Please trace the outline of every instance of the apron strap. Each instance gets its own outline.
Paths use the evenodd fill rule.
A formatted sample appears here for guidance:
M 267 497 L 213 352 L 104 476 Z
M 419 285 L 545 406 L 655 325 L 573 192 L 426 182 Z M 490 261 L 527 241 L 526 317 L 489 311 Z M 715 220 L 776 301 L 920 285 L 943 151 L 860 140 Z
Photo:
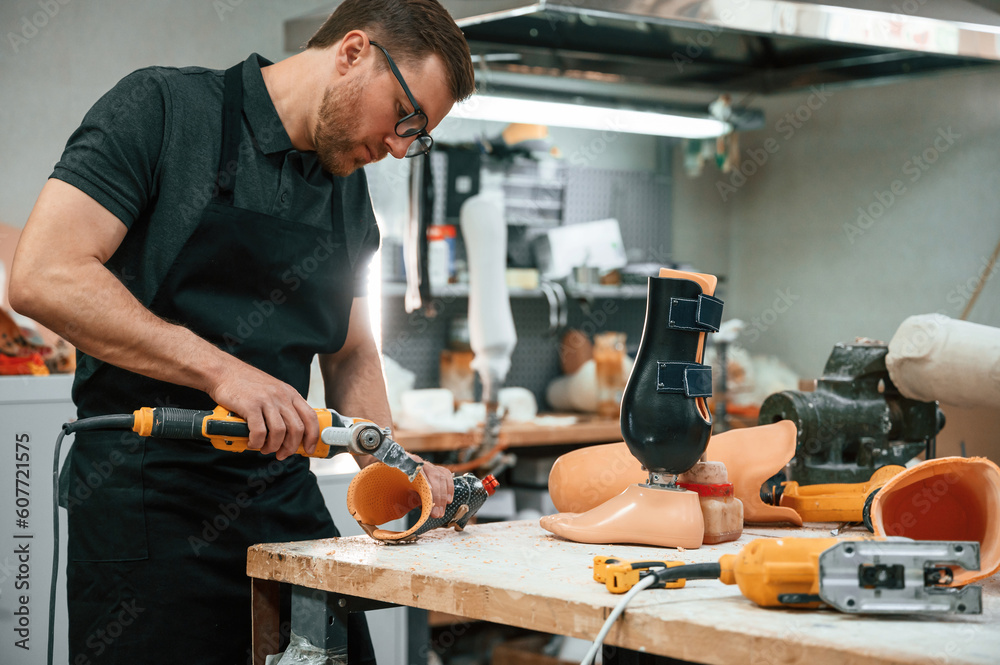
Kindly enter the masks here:
M 238 162 L 238 157 L 242 126 L 242 108 L 243 94 L 242 75 L 243 63 L 241 62 L 226 71 L 225 76 L 223 105 L 222 147 L 216 182 L 216 192 L 215 199 L 227 204 L 233 205 Z

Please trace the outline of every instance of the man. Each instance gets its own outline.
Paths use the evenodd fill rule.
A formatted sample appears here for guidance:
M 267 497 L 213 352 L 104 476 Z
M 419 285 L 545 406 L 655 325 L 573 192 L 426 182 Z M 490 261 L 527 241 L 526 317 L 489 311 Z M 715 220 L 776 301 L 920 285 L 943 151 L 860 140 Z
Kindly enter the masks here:
M 157 406 L 204 409 L 219 403 L 248 420 L 252 453 L 232 454 L 194 443 L 101 432 L 78 433 L 63 477 L 69 520 L 70 661 L 74 663 L 246 663 L 250 655 L 249 585 L 245 573 L 245 549 L 250 544 L 337 535 L 305 458 L 292 454 L 301 444 L 311 451 L 320 433 L 316 416 L 304 399 L 312 356 L 319 354 L 329 407 L 388 426 L 390 417 L 362 279 L 379 241 L 362 166 L 391 154 L 398 159 L 430 149 L 430 132 L 474 86 L 469 50 L 459 29 L 436 0 L 345 0 L 310 41 L 305 51 L 273 65 L 255 55 L 226 72 L 195 68 L 148 68 L 129 75 L 93 107 L 73 136 L 28 219 L 12 269 L 11 306 L 63 335 L 80 350 L 73 392 L 80 418 Z M 451 474 L 439 467 L 425 465 L 438 517 L 452 497 Z M 366 660 L 374 660 L 362 619 L 351 634 L 365 634 Z

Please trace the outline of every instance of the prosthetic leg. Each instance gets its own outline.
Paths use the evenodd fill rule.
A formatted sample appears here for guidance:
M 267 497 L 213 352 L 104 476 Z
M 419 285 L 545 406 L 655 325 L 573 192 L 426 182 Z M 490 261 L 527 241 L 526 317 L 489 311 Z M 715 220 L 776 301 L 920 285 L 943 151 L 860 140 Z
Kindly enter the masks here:
M 745 523 L 789 523 L 801 525 L 802 519 L 791 507 L 766 505 L 760 497 L 762 485 L 785 467 L 794 455 L 796 443 L 796 428 L 793 422 L 786 420 L 771 424 L 731 430 L 712 436 L 704 456 L 708 462 L 721 462 L 727 470 L 728 482 L 734 485 L 735 497 L 743 503 Z M 643 482 L 647 476 L 640 463 L 630 452 L 624 442 L 585 447 L 558 457 L 549 475 L 549 491 L 555 508 L 561 512 L 585 512 L 621 493 L 631 484 Z
M 625 491 L 582 513 L 565 513 L 541 518 L 540 525 L 555 534 L 578 542 L 601 543 L 634 543 L 670 547 L 698 548 L 703 543 L 704 525 L 698 494 L 678 487 L 677 476 L 691 468 L 704 453 L 711 434 L 712 419 L 705 400 L 712 392 L 711 368 L 702 364 L 705 334 L 719 330 L 723 302 L 713 296 L 717 281 L 715 276 L 662 269 L 659 276 L 649 278 L 646 317 L 638 353 L 622 398 L 621 427 L 626 446 L 647 472 L 647 482 L 629 485 Z

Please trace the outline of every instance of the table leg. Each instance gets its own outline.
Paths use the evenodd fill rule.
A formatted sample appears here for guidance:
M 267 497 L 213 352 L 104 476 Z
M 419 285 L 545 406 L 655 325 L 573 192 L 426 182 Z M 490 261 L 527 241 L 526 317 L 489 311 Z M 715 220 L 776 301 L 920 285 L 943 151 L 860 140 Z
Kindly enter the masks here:
M 293 632 L 314 647 L 346 659 L 349 643 L 348 639 L 347 620 L 349 612 L 346 599 L 336 594 L 298 586 L 292 586 L 291 611 L 291 626 Z
M 280 645 L 280 614 L 279 609 L 280 583 L 276 581 L 251 578 L 252 643 L 253 665 L 264 665 L 266 656 L 277 653 Z

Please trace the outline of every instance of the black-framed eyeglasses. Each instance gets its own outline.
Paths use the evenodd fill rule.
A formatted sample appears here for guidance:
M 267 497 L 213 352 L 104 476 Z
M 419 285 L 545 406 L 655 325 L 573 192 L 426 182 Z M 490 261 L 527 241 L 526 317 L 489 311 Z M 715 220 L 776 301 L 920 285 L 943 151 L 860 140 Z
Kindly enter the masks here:
M 405 157 L 409 158 L 428 153 L 433 146 L 433 138 L 425 131 L 429 120 L 412 95 L 399 70 L 386 49 L 374 41 L 370 41 L 371 45 L 377 47 L 385 56 L 392 72 L 402 88 L 412 106 L 414 111 L 397 121 L 395 125 L 395 133 L 400 137 L 406 138 L 415 137 L 413 141 L 408 148 Z

